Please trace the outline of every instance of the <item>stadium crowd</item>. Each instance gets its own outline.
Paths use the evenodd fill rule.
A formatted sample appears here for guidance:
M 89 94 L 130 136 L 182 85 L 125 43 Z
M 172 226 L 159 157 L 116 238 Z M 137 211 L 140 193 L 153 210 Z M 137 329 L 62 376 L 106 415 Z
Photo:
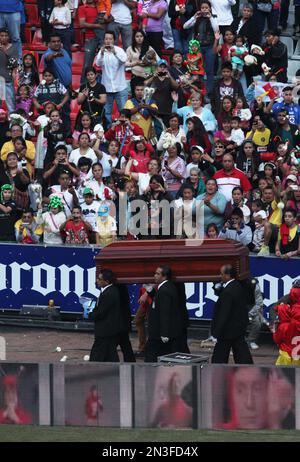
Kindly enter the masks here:
M 300 109 L 297 91 L 297 72 L 293 81 L 288 78 L 288 49 L 280 38 L 280 30 L 285 29 L 289 4 L 286 0 L 253 0 L 248 3 L 236 0 L 85 0 L 24 1 L 18 0 L 2 0 L 0 6 L 0 151 L 0 242 L 15 241 L 24 244 L 96 244 L 105 246 L 117 239 L 186 238 L 185 230 L 178 232 L 173 225 L 165 233 L 165 222 L 156 202 L 163 200 L 171 203 L 174 215 L 188 204 L 193 214 L 201 200 L 204 207 L 204 230 L 207 238 L 230 238 L 240 241 L 261 257 L 273 253 L 285 260 L 300 253 Z M 149 220 L 135 233 L 120 231 L 120 198 L 126 201 L 126 223 L 137 213 L 132 201 L 139 199 L 149 213 Z M 295 0 L 295 33 L 300 24 L 300 2 Z M 39 43 L 33 41 L 33 32 L 42 34 Z M 33 11 L 38 15 L 34 24 Z

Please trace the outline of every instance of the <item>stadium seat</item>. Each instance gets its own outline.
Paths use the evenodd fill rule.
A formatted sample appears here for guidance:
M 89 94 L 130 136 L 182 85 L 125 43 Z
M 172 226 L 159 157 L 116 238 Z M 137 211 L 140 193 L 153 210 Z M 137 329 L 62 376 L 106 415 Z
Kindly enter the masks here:
M 72 75 L 77 74 L 81 75 L 84 61 L 84 52 L 78 51 L 72 53 Z
M 300 60 L 300 38 L 297 42 L 294 52 L 294 53 L 291 58 L 294 60 Z
M 40 26 L 40 20 L 38 12 L 38 9 L 36 4 L 30 4 L 26 3 L 25 5 L 25 9 L 27 17 L 27 21 L 26 24 L 31 27 L 36 27 Z
M 79 74 L 73 74 L 72 79 L 72 86 L 73 90 L 77 91 L 80 87 L 80 83 L 81 75 Z
M 34 34 L 30 48 L 35 51 L 46 51 L 48 48 L 43 42 L 41 30 L 39 27 L 35 32 Z
M 288 74 L 288 82 L 293 82 L 293 80 L 295 77 L 296 73 L 300 68 L 300 64 L 299 60 L 289 60 L 288 63 L 287 76 Z
M 30 28 L 26 26 L 24 30 L 24 34 L 25 42 L 22 44 L 23 48 L 23 49 L 27 49 L 31 47 L 32 39 L 32 32 Z
M 281 36 L 279 40 L 287 46 L 288 53 L 288 57 L 291 58 L 294 53 L 294 43 L 292 38 L 290 37 Z
M 70 107 L 71 105 L 71 111 L 70 116 L 72 132 L 74 130 L 75 124 L 76 119 L 79 111 L 80 109 L 80 107 L 77 102 L 77 99 L 72 99 L 71 102 Z

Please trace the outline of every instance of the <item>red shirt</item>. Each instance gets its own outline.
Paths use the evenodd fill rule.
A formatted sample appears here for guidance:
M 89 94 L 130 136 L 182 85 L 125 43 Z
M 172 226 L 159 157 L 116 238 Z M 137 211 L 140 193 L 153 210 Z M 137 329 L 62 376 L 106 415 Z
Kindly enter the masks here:
M 98 12 L 97 13 L 97 8 L 96 6 L 92 6 L 85 4 L 86 5 L 81 5 L 78 9 L 78 16 L 79 20 L 83 18 L 85 22 L 89 24 L 94 24 L 96 20 Z M 94 38 L 96 37 L 95 33 L 93 29 L 86 29 L 85 35 L 85 39 L 89 39 Z
M 66 244 L 89 244 L 88 232 L 87 232 L 85 223 L 82 221 L 78 222 L 80 223 L 76 223 L 72 220 L 70 220 L 66 224 L 65 228 L 66 240 Z
M 228 174 L 222 169 L 218 171 L 214 174 L 214 179 L 216 179 L 218 186 L 218 191 L 224 195 L 228 201 L 231 200 L 231 193 L 233 188 L 238 186 L 242 188 L 244 192 L 251 191 L 252 187 L 247 177 L 240 169 L 234 168 L 232 172 Z

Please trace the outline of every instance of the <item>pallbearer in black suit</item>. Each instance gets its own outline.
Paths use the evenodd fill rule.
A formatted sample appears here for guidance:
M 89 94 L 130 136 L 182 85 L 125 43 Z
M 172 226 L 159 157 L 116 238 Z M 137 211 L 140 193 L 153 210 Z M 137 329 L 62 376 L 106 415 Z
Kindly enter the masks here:
M 162 266 L 157 268 L 154 276 L 154 280 L 157 288 L 151 308 L 149 309 L 148 324 L 148 340 L 146 345 L 145 362 L 157 362 L 158 356 L 176 352 L 179 351 L 182 332 L 182 317 L 179 304 L 179 295 L 175 286 L 171 281 L 171 269 L 167 266 Z
M 90 361 L 109 362 L 119 362 L 119 358 L 117 352 L 118 336 L 121 331 L 121 319 L 120 296 L 119 289 L 114 285 L 115 281 L 114 273 L 108 269 L 103 269 L 97 279 L 97 284 L 101 289 L 101 293 L 96 307 L 90 315 L 89 317 L 95 322 L 95 339 L 90 356 Z
M 236 270 L 230 265 L 226 265 L 221 267 L 221 278 L 223 285 L 220 295 L 215 305 L 212 322 L 212 328 L 211 330 L 213 337 L 217 338 L 217 342 L 215 346 L 212 358 L 212 363 L 228 363 L 231 348 L 232 350 L 235 363 L 244 364 L 253 364 L 253 362 L 249 348 L 245 340 L 246 331 L 248 323 L 248 312 L 244 290 L 240 282 L 236 280 Z

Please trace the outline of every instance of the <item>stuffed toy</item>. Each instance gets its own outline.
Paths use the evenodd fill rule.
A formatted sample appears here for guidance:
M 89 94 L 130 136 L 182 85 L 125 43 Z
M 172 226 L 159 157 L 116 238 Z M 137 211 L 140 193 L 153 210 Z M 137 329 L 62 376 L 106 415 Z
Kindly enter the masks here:
M 155 88 L 149 87 L 145 87 L 143 93 L 143 103 L 149 105 L 151 101 L 153 95 L 155 91 Z

